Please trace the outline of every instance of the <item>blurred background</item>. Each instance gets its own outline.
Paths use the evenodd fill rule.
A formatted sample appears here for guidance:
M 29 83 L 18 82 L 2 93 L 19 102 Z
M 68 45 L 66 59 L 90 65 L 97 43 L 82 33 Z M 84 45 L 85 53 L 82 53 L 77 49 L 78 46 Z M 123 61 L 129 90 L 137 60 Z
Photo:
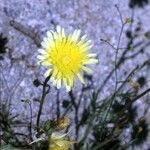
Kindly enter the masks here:
M 122 99 L 140 94 L 150 87 L 150 7 L 149 0 L 90 0 L 0 0 L 0 82 L 1 126 L 2 143 L 6 143 L 11 145 L 19 139 L 12 139 L 17 135 L 26 143 L 31 142 L 35 137 L 35 131 L 32 127 L 32 136 L 28 124 L 35 124 L 42 90 L 40 83 L 44 81 L 43 73 L 48 69 L 37 64 L 37 51 L 40 47 L 40 43 L 48 30 L 54 30 L 57 25 L 63 26 L 68 34 L 76 29 L 81 29 L 83 34 L 87 34 L 89 39 L 91 39 L 94 45 L 91 51 L 98 54 L 99 63 L 95 66 L 90 66 L 94 71 L 94 75 L 85 74 L 86 83 L 83 87 L 77 79 L 75 87 L 71 93 L 67 93 L 63 88 L 58 91 L 49 83 L 50 87 L 50 91 L 47 95 L 44 104 L 41 116 L 41 124 L 48 119 L 52 119 L 61 117 L 65 115 L 69 117 L 71 121 L 70 125 L 66 130 L 71 130 L 69 137 L 76 140 L 81 144 L 76 144 L 75 149 L 115 149 L 139 149 L 146 150 L 150 149 L 150 135 L 149 131 L 150 117 L 150 95 L 148 94 L 134 102 L 128 113 L 124 112 L 129 118 L 121 121 L 124 125 L 114 130 L 122 130 L 114 140 L 103 145 L 97 148 L 94 146 L 113 136 L 108 134 L 114 126 L 112 119 L 119 109 L 125 105 Z M 86 130 L 89 123 L 89 116 L 96 112 L 96 106 L 106 108 L 100 104 L 105 100 L 114 92 L 115 86 L 115 56 L 116 52 L 114 47 L 117 47 L 119 36 L 121 32 L 122 25 L 120 13 L 124 22 L 128 22 L 124 26 L 119 46 L 118 57 L 117 61 L 118 83 L 122 83 L 134 68 L 139 67 L 137 71 L 132 75 L 123 88 L 119 96 L 114 100 L 112 111 L 107 117 L 109 119 L 105 132 L 99 131 L 99 123 L 98 119 L 92 122 L 93 129 Z M 104 116 L 105 111 L 101 109 L 99 117 Z M 93 105 L 93 98 L 96 94 L 96 101 Z M 89 136 L 84 133 L 89 131 Z M 104 136 L 99 137 L 101 132 Z M 134 138 L 138 138 L 135 143 Z M 131 95 L 122 95 L 124 94 L 133 94 Z M 89 147 L 85 146 L 85 142 Z M 28 135 L 24 136 L 25 132 Z M 126 147 L 122 145 L 129 145 Z

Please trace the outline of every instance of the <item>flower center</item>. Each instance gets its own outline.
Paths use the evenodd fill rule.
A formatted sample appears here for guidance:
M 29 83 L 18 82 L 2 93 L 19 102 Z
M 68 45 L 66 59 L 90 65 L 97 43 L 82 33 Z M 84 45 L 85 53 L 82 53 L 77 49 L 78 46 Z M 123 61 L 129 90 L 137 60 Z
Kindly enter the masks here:
M 71 60 L 69 56 L 65 55 L 62 59 L 62 63 L 63 65 L 67 65 L 72 62 L 71 61 Z

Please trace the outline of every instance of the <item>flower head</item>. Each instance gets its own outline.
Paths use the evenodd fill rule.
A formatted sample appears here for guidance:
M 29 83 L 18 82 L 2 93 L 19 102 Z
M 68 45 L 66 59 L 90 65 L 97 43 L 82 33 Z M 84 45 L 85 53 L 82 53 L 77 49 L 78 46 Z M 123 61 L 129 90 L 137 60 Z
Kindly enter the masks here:
M 51 80 L 54 85 L 59 89 L 63 83 L 66 87 L 69 92 L 74 85 L 75 76 L 77 76 L 82 83 L 84 83 L 84 80 L 82 75 L 83 71 L 90 73 L 92 73 L 92 70 L 86 67 L 87 64 L 94 64 L 98 62 L 99 61 L 95 58 L 97 54 L 89 53 L 88 52 L 92 46 L 91 41 L 87 39 L 86 35 L 82 36 L 79 41 L 80 34 L 81 30 L 75 30 L 73 33 L 66 36 L 64 29 L 59 26 L 58 26 L 56 30 L 57 31 L 48 31 L 47 34 L 47 38 L 46 36 L 41 44 L 43 48 L 39 50 L 40 55 L 39 53 L 38 57 L 40 65 L 49 66 L 49 68 L 46 72 L 45 75 L 46 77 L 50 75 L 51 75 Z
M 68 134 L 59 134 L 55 132 L 53 133 L 52 133 L 49 146 L 49 150 L 68 150 L 70 146 L 71 145 L 75 143 L 74 141 L 70 141 L 64 140 L 64 137 Z
M 65 128 L 69 125 L 70 121 L 68 117 L 64 116 L 65 117 L 58 118 L 55 122 L 56 128 L 60 130 Z

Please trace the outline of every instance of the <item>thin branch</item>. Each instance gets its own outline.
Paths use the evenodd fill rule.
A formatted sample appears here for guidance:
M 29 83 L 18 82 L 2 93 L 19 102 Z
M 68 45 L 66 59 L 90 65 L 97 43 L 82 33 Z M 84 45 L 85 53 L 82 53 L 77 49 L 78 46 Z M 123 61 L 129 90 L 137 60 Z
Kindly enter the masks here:
M 116 50 L 116 47 L 115 47 L 108 41 L 104 39 L 100 39 L 101 41 L 106 43 L 115 50 Z
M 103 121 L 103 125 L 104 125 L 106 120 L 107 120 L 107 117 L 112 105 L 117 93 L 116 92 L 118 85 L 117 87 L 118 83 L 118 79 L 117 70 L 118 69 L 117 64 L 118 56 L 119 48 L 120 44 L 123 31 L 125 23 L 123 22 L 122 17 L 122 16 L 119 9 L 117 5 L 114 6 L 117 8 L 117 9 L 119 13 L 121 21 L 122 24 L 121 29 L 118 40 L 117 48 L 116 48 L 115 63 L 115 89 L 113 97 L 111 100 L 108 108 Z M 103 132 L 102 130 L 101 132 Z M 102 127 L 103 129 L 103 126 Z
M 38 112 L 36 124 L 37 126 L 37 132 L 39 132 L 39 128 L 40 118 L 42 111 L 43 106 L 45 98 L 48 93 L 46 89 L 48 81 L 49 81 L 50 77 L 49 75 L 45 80 L 43 86 L 42 96 L 40 102 L 39 111 Z
M 104 81 L 103 82 L 101 86 L 99 87 L 97 92 L 100 93 L 100 92 L 104 87 L 113 74 L 115 70 L 114 68 L 108 75 Z M 128 51 L 128 47 L 127 49 L 126 47 L 120 58 L 117 64 L 117 67 L 121 66 L 121 64 L 125 61 L 125 57 Z M 134 20 L 134 11 L 133 9 L 131 17 L 131 22 L 130 27 L 132 30 L 132 24 Z M 141 42 L 139 42 L 132 47 L 134 48 L 139 47 L 143 42 L 142 40 Z M 112 44 L 108 42 L 109 45 L 112 46 Z M 120 15 L 120 11 L 119 9 L 119 13 Z M 114 49 L 116 49 L 115 46 Z M 123 24 L 123 21 L 122 22 Z
M 72 91 L 70 91 L 69 94 L 71 101 L 75 110 L 75 119 L 74 117 L 75 121 L 76 129 L 75 127 L 76 131 L 75 129 L 76 136 L 76 141 L 78 137 L 78 105 L 75 101 L 75 96 L 74 96 Z
M 117 68 L 118 68 L 124 63 L 122 62 L 126 62 L 124 61 L 130 58 L 129 57 L 125 55 L 129 54 L 127 53 L 130 51 L 126 48 L 119 59 L 117 63 Z M 100 93 L 100 92 L 104 87 L 115 71 L 115 69 L 112 69 L 111 71 L 105 79 L 101 85 L 98 89 L 98 93 Z M 132 47 L 134 49 L 141 46 L 143 43 L 143 41 L 141 41 L 137 43 Z M 150 43 L 146 43 L 143 47 L 140 48 L 144 48 L 146 44 L 147 45 L 150 45 Z
M 113 141 L 116 137 L 112 137 L 99 144 L 96 144 L 98 145 L 94 147 L 93 150 L 98 150 L 107 144 Z
M 131 59 L 135 58 L 138 54 L 142 53 L 144 49 L 150 45 L 150 42 L 146 42 L 148 43 L 144 43 L 146 44 L 139 49 L 141 50 L 139 50 L 135 53 L 129 56 L 126 56 L 125 59 Z
M 30 141 L 33 141 L 32 134 L 32 108 L 31 101 L 29 102 L 30 112 L 30 120 L 29 127 L 30 137 Z
M 145 91 L 134 98 L 132 99 L 132 103 L 139 99 L 145 95 L 150 92 L 150 88 L 149 88 L 146 90 Z
M 56 104 L 57 108 L 57 120 L 60 116 L 60 107 L 59 94 L 59 90 L 57 90 L 57 95 L 56 100 L 57 106 Z
M 123 18 L 119 8 L 117 4 L 114 6 L 116 7 L 120 17 L 121 23 L 124 24 Z
M 122 110 L 118 117 L 118 118 L 123 115 L 124 111 L 128 109 L 134 102 L 144 96 L 150 92 L 150 88 L 149 88 L 134 98 L 132 99 L 131 100 Z

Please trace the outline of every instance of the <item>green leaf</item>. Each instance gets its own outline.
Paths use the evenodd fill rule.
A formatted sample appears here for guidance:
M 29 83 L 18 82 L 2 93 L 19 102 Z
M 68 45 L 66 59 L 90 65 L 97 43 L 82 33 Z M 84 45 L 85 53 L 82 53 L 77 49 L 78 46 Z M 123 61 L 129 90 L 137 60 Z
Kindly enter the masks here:
M 36 78 L 33 82 L 34 86 L 37 87 L 41 85 L 41 82 L 37 79 Z
M 1 149 L 2 150 L 16 150 L 10 145 L 4 145 L 6 146 L 2 146 Z
M 45 132 L 47 135 L 51 135 L 51 134 L 55 129 L 55 123 L 53 121 L 49 120 L 47 120 L 46 122 L 45 120 L 44 127 L 45 128 L 43 128 Z

